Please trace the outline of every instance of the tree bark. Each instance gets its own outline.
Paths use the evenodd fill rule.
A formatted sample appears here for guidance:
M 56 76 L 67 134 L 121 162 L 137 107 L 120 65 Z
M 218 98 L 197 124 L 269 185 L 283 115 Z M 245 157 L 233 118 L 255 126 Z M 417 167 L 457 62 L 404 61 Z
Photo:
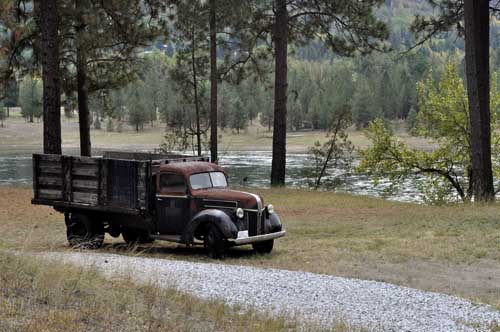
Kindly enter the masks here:
M 193 81 L 194 97 L 195 108 L 196 118 L 196 126 L 197 148 L 197 155 L 201 157 L 201 137 L 200 116 L 198 92 L 197 74 L 195 54 L 196 46 L 195 32 L 192 30 L 192 50 L 191 54 L 192 66 Z
M 469 116 L 471 131 L 471 161 L 472 167 L 471 172 L 472 191 L 475 201 L 491 201 L 494 197 L 493 179 L 492 172 L 491 154 L 490 103 L 489 44 L 489 0 L 465 0 L 464 5 L 465 38 L 466 44 L 466 70 L 469 107 Z
M 87 56 L 83 40 L 84 36 L 85 24 L 83 16 L 83 12 L 85 9 L 85 4 L 82 3 L 82 0 L 75 0 L 76 24 L 76 72 L 77 89 L 78 99 L 79 127 L 80 137 L 80 154 L 83 156 L 91 156 L 91 150 L 90 127 L 88 101 L 87 74 Z
M 210 141 L 211 158 L 212 162 L 216 162 L 218 159 L 218 119 L 217 115 L 218 111 L 217 106 L 218 91 L 217 58 L 216 24 L 216 0 L 210 0 L 210 17 L 209 21 L 210 27 L 210 67 L 211 65 L 210 74 L 211 89 L 210 96 L 210 126 L 211 130 Z
M 273 29 L 273 37 L 275 52 L 275 81 L 274 120 L 273 143 L 273 152 L 271 176 L 271 186 L 283 186 L 285 183 L 286 159 L 286 137 L 287 97 L 287 57 L 288 35 L 288 14 L 286 4 L 287 0 L 275 0 L 275 6 L 276 12 L 275 17 L 275 21 Z
M 59 21 L 57 4 L 57 0 L 44 0 L 39 2 L 40 14 L 41 42 L 41 51 L 43 86 L 43 149 L 45 154 L 61 154 L 61 112 L 59 67 L 60 63 L 59 56 Z

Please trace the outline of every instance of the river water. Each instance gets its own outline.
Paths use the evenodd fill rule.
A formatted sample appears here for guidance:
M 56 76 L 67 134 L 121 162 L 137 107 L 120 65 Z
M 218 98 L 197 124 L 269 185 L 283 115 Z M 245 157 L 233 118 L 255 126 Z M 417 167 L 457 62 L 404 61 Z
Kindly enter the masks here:
M 268 151 L 256 151 L 254 152 L 232 152 L 223 154 L 220 158 L 220 165 L 225 168 L 229 176 L 230 185 L 237 187 L 243 186 L 265 188 L 270 187 L 270 180 L 272 153 Z M 338 184 L 334 187 L 328 187 L 321 189 L 357 195 L 366 195 L 376 197 L 382 197 L 392 200 L 410 202 L 422 202 L 422 197 L 413 180 L 409 180 L 397 194 L 387 195 L 384 190 L 391 185 L 389 179 L 382 179 L 376 187 L 373 180 L 366 175 L 335 169 L 326 176 L 324 180 L 339 179 Z M 25 153 L 18 155 L 0 155 L 0 186 L 31 186 L 32 180 L 32 163 L 31 154 Z M 286 186 L 296 188 L 310 188 L 314 180 L 311 170 L 313 169 L 313 163 L 307 154 L 293 153 L 287 155 Z M 75 154 L 75 151 L 64 151 L 64 153 Z

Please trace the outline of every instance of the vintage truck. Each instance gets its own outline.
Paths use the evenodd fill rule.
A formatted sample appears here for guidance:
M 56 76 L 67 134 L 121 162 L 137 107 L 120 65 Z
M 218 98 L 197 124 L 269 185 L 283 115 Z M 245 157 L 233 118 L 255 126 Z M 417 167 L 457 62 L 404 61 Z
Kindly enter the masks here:
M 69 244 L 76 247 L 97 248 L 102 246 L 105 232 L 116 238 L 121 235 L 128 244 L 144 243 L 160 240 L 171 241 L 187 245 L 203 245 L 208 255 L 214 258 L 224 257 L 227 247 L 249 244 L 259 253 L 272 252 L 274 240 L 285 235 L 280 219 L 271 204 L 266 205 L 259 195 L 228 189 L 227 175 L 222 168 L 203 157 L 197 158 L 181 156 L 144 153 L 105 152 L 103 157 L 80 157 L 61 155 L 33 154 L 33 204 L 47 205 L 64 214 Z

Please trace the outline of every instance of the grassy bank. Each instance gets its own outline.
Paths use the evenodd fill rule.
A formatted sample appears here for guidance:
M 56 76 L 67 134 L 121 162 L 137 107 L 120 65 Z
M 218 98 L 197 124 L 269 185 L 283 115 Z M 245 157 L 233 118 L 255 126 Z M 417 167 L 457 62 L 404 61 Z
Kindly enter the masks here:
M 114 132 L 109 132 L 104 129 L 99 130 L 91 129 L 92 148 L 103 149 L 114 149 L 137 150 L 158 148 L 163 139 L 165 131 L 164 124 L 156 122 L 152 128 L 148 123 L 142 131 L 137 132 L 126 125 L 122 133 Z M 41 150 L 42 134 L 42 123 L 28 123 L 18 117 L 10 117 L 5 122 L 5 127 L 0 129 L 0 154 L 4 153 L 17 154 L 23 152 L 27 153 Z M 219 132 L 219 152 L 234 151 L 270 151 L 272 147 L 272 132 L 255 123 L 238 134 L 229 129 Z M 307 152 L 309 148 L 313 146 L 316 141 L 326 141 L 325 132 L 321 131 L 303 131 L 299 132 L 289 132 L 287 136 L 287 152 Z M 79 145 L 79 135 L 78 124 L 75 119 L 63 119 L 62 124 L 62 133 L 63 149 L 77 149 Z M 395 132 L 399 138 L 411 146 L 423 149 L 429 149 L 432 145 L 424 139 L 410 136 L 405 130 L 403 125 L 398 125 Z M 363 132 L 352 128 L 349 132 L 349 136 L 355 146 L 359 148 L 366 148 L 370 144 Z
M 158 288 L 152 285 L 138 285 L 127 279 L 110 281 L 104 279 L 94 272 L 57 264 L 45 265 L 30 258 L 14 256 L 0 252 L 0 331 L 16 332 L 99 331 L 113 332 L 144 331 L 290 331 L 298 330 L 313 331 L 322 330 L 315 326 L 304 326 L 282 318 L 269 318 L 260 313 L 228 307 L 221 303 L 204 301 L 182 294 L 172 289 L 168 290 Z M 331 331 L 348 331 L 347 326 L 340 324 Z
M 237 264 L 298 270 L 366 279 L 380 280 L 421 289 L 441 292 L 464 297 L 474 301 L 489 303 L 500 309 L 500 205 L 473 206 L 465 205 L 438 207 L 398 203 L 364 197 L 282 189 L 282 190 L 260 190 L 266 201 L 274 204 L 289 234 L 276 242 L 275 250 L 268 256 L 256 255 L 248 247 L 232 248 L 227 259 L 220 264 Z M 36 250 L 67 250 L 63 216 L 48 207 L 30 205 L 31 189 L 1 188 L 0 193 L 0 248 Z M 188 248 L 167 243 L 158 242 L 137 249 L 140 254 L 160 258 L 208 261 L 200 248 Z M 102 251 L 129 254 L 121 239 L 108 238 Z

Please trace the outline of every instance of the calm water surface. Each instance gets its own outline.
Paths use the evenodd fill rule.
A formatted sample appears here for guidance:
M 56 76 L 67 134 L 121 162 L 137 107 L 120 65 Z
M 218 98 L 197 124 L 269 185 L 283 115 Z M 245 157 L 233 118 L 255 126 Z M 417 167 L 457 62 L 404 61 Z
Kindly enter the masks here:
M 230 183 L 234 186 L 242 186 L 266 188 L 270 186 L 271 161 L 272 153 L 268 151 L 258 151 L 256 152 L 233 152 L 222 155 L 220 159 L 220 165 L 224 167 L 228 173 Z M 0 186 L 31 186 L 32 176 L 32 163 L 31 154 L 25 153 L 21 155 L 0 155 Z M 390 185 L 390 180 L 380 180 L 378 186 L 374 186 L 374 181 L 365 175 L 349 173 L 339 170 L 334 170 L 327 178 L 341 177 L 342 181 L 335 189 L 330 189 L 338 192 L 379 197 L 384 197 L 384 189 Z M 313 165 L 307 154 L 294 153 L 287 156 L 287 170 L 286 183 L 288 187 L 303 188 L 309 188 L 314 179 L 310 174 Z M 389 196 L 385 198 L 392 200 L 411 202 L 421 202 L 422 198 L 413 181 L 409 180 L 405 185 L 403 190 L 396 195 Z M 79 152 L 70 150 L 63 153 L 75 155 Z

